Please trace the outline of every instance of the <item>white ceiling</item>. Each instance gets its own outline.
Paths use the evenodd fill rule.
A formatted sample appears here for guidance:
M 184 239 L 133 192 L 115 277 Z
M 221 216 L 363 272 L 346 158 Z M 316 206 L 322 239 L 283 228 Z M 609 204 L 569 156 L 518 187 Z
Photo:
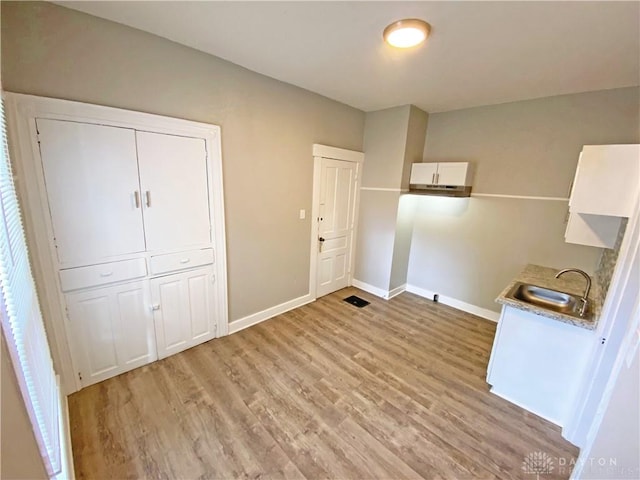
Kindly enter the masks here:
M 63 1 L 58 4 L 144 30 L 225 59 L 249 69 L 320 94 L 366 111 L 413 103 L 429 113 L 563 94 L 638 85 L 640 81 L 640 2 L 483 2 L 479 1 L 411 2 L 271 2 L 267 1 L 249 2 L 71 2 Z M 410 17 L 422 18 L 432 24 L 432 34 L 427 44 L 409 51 L 396 50 L 383 44 L 381 36 L 383 28 L 393 21 Z

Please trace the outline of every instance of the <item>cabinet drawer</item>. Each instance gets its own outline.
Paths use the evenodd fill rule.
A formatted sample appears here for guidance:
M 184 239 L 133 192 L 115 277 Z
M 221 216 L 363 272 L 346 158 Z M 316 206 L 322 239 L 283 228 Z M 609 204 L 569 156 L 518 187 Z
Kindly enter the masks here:
M 73 268 L 60 271 L 61 286 L 63 291 L 67 291 L 117 282 L 134 279 L 146 276 L 146 267 L 144 258 L 109 263 L 84 267 Z
M 154 275 L 210 264 L 214 263 L 214 256 L 213 249 L 202 249 L 170 254 L 152 256 L 150 260 L 150 266 L 151 274 Z

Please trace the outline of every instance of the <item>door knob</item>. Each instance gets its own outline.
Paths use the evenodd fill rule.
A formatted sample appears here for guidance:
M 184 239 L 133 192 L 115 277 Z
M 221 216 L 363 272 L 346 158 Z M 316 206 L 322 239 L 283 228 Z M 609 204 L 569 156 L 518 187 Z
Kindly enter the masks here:
M 325 240 L 323 237 L 319 237 L 318 240 L 319 252 L 322 252 L 322 247 Z

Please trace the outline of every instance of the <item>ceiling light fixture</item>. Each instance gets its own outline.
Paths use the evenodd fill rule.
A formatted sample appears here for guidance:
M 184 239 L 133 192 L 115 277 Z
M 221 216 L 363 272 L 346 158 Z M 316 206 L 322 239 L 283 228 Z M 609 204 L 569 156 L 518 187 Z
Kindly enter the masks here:
M 404 19 L 395 22 L 389 25 L 384 29 L 383 36 L 384 40 L 391 45 L 398 48 L 409 48 L 417 45 L 423 42 L 429 35 L 431 27 L 427 22 L 419 19 Z

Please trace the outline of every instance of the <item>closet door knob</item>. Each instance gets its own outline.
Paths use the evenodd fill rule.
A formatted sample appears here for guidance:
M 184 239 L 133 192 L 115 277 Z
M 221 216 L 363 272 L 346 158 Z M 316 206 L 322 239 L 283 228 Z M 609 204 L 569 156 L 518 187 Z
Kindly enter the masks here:
M 146 206 L 149 207 L 151 207 L 151 200 L 150 191 L 147 190 L 145 193 L 146 202 Z
M 140 195 L 138 191 L 136 191 L 135 190 L 134 195 L 135 208 L 140 208 Z

